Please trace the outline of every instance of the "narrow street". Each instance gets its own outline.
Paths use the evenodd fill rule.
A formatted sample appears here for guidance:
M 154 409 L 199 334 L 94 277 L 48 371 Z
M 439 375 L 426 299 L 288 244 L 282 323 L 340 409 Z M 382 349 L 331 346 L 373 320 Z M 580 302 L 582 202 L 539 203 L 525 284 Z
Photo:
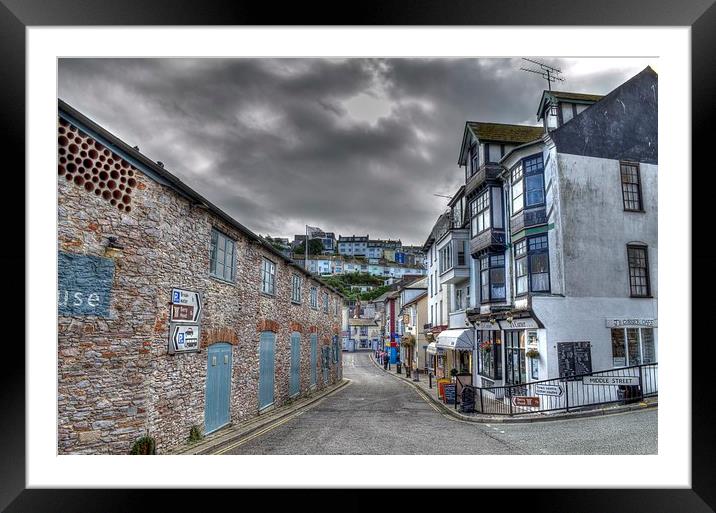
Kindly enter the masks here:
M 343 353 L 344 377 L 351 380 L 350 385 L 320 401 L 313 407 L 235 442 L 220 450 L 223 454 L 444 454 L 657 454 L 657 409 L 604 416 L 537 423 L 487 424 L 464 422 L 442 414 L 419 396 L 411 386 L 387 374 L 372 363 L 369 352 Z

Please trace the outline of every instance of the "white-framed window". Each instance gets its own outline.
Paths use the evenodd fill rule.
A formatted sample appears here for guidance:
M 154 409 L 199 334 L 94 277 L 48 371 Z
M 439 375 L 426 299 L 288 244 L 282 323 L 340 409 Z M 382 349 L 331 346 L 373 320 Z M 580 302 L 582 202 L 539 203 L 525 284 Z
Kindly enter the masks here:
M 323 309 L 325 313 L 328 313 L 329 311 L 329 296 L 328 292 L 323 291 Z
M 211 234 L 210 257 L 210 275 L 223 280 L 233 282 L 235 271 L 235 242 L 230 238 L 212 227 Z
M 657 362 L 657 358 L 654 341 L 654 337 L 653 328 L 612 328 L 611 332 L 613 363 L 613 367 L 621 367 L 638 365 Z
M 296 274 L 292 274 L 292 284 L 291 301 L 300 305 L 301 301 L 302 279 L 300 275 Z
M 318 292 L 317 287 L 311 287 L 310 290 L 310 304 L 311 308 L 317 309 L 318 307 Z
M 276 264 L 266 258 L 262 258 L 261 281 L 261 288 L 262 292 L 271 295 L 275 295 L 275 278 Z
M 490 189 L 488 186 L 471 204 L 471 236 L 473 237 L 491 227 L 490 218 Z

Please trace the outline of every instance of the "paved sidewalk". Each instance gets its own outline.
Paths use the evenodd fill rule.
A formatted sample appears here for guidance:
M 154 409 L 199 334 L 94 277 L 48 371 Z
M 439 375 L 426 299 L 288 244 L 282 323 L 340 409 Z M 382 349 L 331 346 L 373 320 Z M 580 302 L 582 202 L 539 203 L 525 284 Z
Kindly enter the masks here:
M 560 411 L 554 412 L 545 412 L 512 416 L 506 415 L 490 415 L 478 413 L 461 413 L 453 404 L 449 405 L 445 404 L 438 397 L 437 379 L 433 377 L 431 389 L 429 385 L 429 378 L 427 374 L 420 372 L 419 381 L 414 381 L 414 371 L 410 378 L 406 378 L 404 366 L 401 370 L 402 374 L 397 374 L 396 364 L 391 364 L 388 371 L 376 360 L 373 352 L 368 357 L 375 365 L 388 374 L 413 386 L 427 399 L 444 413 L 464 421 L 484 423 L 524 423 L 597 416 L 658 407 L 658 397 L 646 398 L 640 403 L 607 405 L 602 407 L 565 412 Z
M 164 454 L 174 455 L 185 454 L 195 455 L 200 454 L 211 454 L 241 438 L 257 431 L 266 426 L 309 407 L 318 401 L 342 389 L 350 384 L 350 380 L 343 379 L 338 383 L 321 391 L 299 399 L 289 405 L 268 412 L 239 423 L 230 425 L 206 436 L 201 441 L 194 443 L 188 443 Z

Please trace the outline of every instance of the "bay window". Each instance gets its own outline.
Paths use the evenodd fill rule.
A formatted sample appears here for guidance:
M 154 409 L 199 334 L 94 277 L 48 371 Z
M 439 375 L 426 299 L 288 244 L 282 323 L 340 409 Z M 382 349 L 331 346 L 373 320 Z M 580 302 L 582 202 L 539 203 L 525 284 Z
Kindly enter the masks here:
M 505 259 L 504 255 L 485 255 L 480 260 L 480 278 L 481 300 L 482 304 L 493 300 L 503 300 L 506 298 L 505 277 Z
M 529 292 L 548 292 L 550 283 L 549 276 L 549 264 L 548 241 L 547 234 L 524 239 L 516 243 L 514 249 L 516 284 L 516 295 L 525 294 Z
M 473 237 L 491 227 L 490 218 L 490 189 L 488 186 L 471 204 L 471 236 Z
M 542 154 L 524 159 L 512 170 L 511 183 L 512 181 L 512 214 L 516 213 L 526 208 L 543 205 L 545 201 L 544 178 L 544 168 Z

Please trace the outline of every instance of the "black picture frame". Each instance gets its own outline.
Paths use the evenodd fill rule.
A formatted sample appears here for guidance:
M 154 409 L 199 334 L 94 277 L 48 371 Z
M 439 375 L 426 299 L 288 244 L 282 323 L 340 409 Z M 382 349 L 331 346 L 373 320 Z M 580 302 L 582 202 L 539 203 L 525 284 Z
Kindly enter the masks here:
M 711 190 L 714 172 L 704 156 L 714 140 L 716 122 L 711 117 L 716 91 L 716 7 L 713 0 L 604 0 L 597 3 L 585 0 L 564 0 L 525 2 L 518 0 L 485 1 L 371 0 L 341 6 L 341 12 L 319 3 L 291 2 L 278 9 L 273 4 L 220 1 L 152 0 L 82 1 L 0 0 L 0 49 L 3 133 L 2 144 L 5 157 L 4 189 L 12 199 L 5 202 L 3 268 L 5 293 L 2 300 L 14 326 L 20 327 L 20 337 L 6 337 L 3 354 L 5 363 L 0 379 L 0 445 L 0 509 L 10 512 L 41 511 L 132 511 L 144 509 L 147 493 L 161 503 L 161 510 L 187 509 L 187 494 L 200 493 L 195 490 L 165 490 L 25 489 L 25 350 L 21 340 L 24 323 L 17 319 L 18 305 L 24 305 L 24 275 L 15 269 L 25 269 L 25 225 L 17 221 L 17 212 L 24 212 L 23 193 L 30 194 L 20 169 L 25 169 L 25 29 L 30 26 L 177 25 L 522 25 L 686 26 L 691 28 L 692 106 L 692 134 L 693 168 L 701 170 L 691 189 L 696 194 Z M 713 307 L 713 272 L 700 272 L 697 289 L 693 288 L 691 301 L 693 326 L 691 350 L 692 360 L 692 485 L 690 489 L 555 489 L 515 490 L 481 490 L 479 503 L 486 507 L 493 498 L 502 510 L 511 505 L 536 511 L 615 512 L 707 512 L 716 508 L 716 459 L 712 401 L 709 397 L 710 373 L 707 349 L 711 344 L 704 327 Z M 362 510 L 394 499 L 371 495 L 353 499 L 354 491 L 341 492 L 340 502 L 325 494 L 323 498 L 337 507 Z M 692 204 L 693 236 L 708 234 L 709 201 L 699 201 L 694 194 Z M 266 491 L 213 491 L 213 497 L 220 503 L 241 493 L 241 505 L 266 500 Z M 692 251 L 692 271 L 712 269 L 714 258 L 704 245 L 704 251 Z M 688 346 L 690 321 L 684 318 L 684 339 L 664 343 Z M 681 170 L 665 170 L 689 175 L 688 161 Z M 409 508 L 415 505 L 415 491 L 410 492 Z M 282 493 L 273 491 L 270 500 L 282 499 Z M 446 492 L 443 498 L 453 501 L 453 492 Z M 292 501 L 297 493 L 307 498 L 310 492 L 293 492 Z M 47 341 L 48 350 L 54 350 L 54 342 Z M 403 507 L 396 497 L 395 509 Z M 12 154 L 14 165 L 6 160 Z M 692 248 L 679 248 L 687 254 Z

